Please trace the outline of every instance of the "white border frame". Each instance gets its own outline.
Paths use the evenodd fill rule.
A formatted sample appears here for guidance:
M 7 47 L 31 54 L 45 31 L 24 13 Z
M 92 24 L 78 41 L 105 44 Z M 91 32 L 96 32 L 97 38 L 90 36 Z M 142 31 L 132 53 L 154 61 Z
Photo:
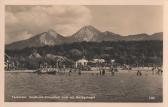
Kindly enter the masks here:
M 1 58 L 0 65 L 0 88 L 1 86 L 0 95 L 0 107 L 34 107 L 39 106 L 44 107 L 48 106 L 49 107 L 61 106 L 66 107 L 80 107 L 78 106 L 85 107 L 95 106 L 97 107 L 101 106 L 112 107 L 110 106 L 119 107 L 145 107 L 168 107 L 168 72 L 165 70 L 168 70 L 168 65 L 167 67 L 168 61 L 168 39 L 167 34 L 168 36 L 168 29 L 167 31 L 168 25 L 168 0 L 26 0 L 0 0 L 0 50 L 0 60 Z M 5 32 L 4 34 L 5 28 L 5 5 L 163 5 L 164 7 L 164 23 L 163 21 L 164 27 L 163 25 L 164 31 L 164 40 L 163 45 L 164 43 L 163 60 L 163 67 L 164 71 L 163 76 L 163 103 L 87 103 L 82 103 L 76 102 L 78 103 L 73 103 L 67 102 L 69 103 L 55 102 L 57 103 L 51 102 L 53 103 L 49 102 L 4 102 L 4 40 Z

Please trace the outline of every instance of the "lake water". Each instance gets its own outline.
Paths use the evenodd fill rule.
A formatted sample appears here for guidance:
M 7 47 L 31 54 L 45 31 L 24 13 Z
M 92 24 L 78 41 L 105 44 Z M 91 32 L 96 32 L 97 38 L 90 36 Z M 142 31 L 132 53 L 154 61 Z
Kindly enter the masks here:
M 162 102 L 162 75 L 154 75 L 150 72 L 142 72 L 143 76 L 136 76 L 136 72 L 132 71 L 127 71 L 125 72 L 118 72 L 112 77 L 110 73 L 106 73 L 105 76 L 99 76 L 95 73 L 82 73 L 82 75 L 78 75 L 77 73 L 72 73 L 69 77 L 68 73 L 64 74 L 58 74 L 54 75 L 42 74 L 41 75 L 34 73 L 20 73 L 14 72 L 16 73 L 5 72 L 5 101 L 8 102 Z

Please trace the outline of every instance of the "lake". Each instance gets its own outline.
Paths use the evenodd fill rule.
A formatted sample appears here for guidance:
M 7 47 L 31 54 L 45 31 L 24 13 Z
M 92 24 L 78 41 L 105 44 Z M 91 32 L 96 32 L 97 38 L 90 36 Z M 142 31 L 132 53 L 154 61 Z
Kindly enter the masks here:
M 69 75 L 69 73 L 52 75 L 46 74 L 27 73 L 21 72 L 5 72 L 5 101 L 8 102 L 162 102 L 162 93 L 163 89 L 162 80 L 163 80 L 162 75 L 153 75 L 151 71 L 148 72 L 144 71 L 142 72 L 142 76 L 136 76 L 136 72 L 132 70 L 133 71 L 119 71 L 113 76 L 109 73 L 107 73 L 103 76 L 97 75 L 96 71 L 95 73 L 86 72 L 82 72 L 82 75 L 78 75 L 78 73 L 72 73 Z

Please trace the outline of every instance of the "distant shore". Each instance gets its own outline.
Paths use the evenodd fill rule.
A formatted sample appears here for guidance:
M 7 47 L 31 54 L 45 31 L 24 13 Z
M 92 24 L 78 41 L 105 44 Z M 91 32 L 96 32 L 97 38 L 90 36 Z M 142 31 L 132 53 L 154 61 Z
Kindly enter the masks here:
M 5 72 L 16 73 L 20 73 L 18 72 L 23 73 L 34 73 L 36 71 L 34 70 L 13 70 L 9 71 L 5 71 Z
M 152 67 L 135 67 L 130 70 L 123 70 L 122 68 L 118 68 L 119 72 L 123 72 L 132 71 L 138 71 L 136 70 L 145 71 L 151 71 L 152 69 Z M 35 70 L 11 70 L 9 71 L 4 71 L 8 73 L 8 72 L 11 73 L 34 73 L 37 71 Z M 84 71 L 81 72 L 85 73 L 97 73 L 100 71 L 95 69 L 94 70 Z M 66 68 L 68 69 L 65 69 L 65 71 L 61 70 L 61 72 L 69 72 L 70 68 Z M 106 69 L 107 72 L 109 72 L 109 69 Z M 73 68 L 72 70 L 74 72 L 75 72 Z M 78 70 L 77 71 L 78 73 Z

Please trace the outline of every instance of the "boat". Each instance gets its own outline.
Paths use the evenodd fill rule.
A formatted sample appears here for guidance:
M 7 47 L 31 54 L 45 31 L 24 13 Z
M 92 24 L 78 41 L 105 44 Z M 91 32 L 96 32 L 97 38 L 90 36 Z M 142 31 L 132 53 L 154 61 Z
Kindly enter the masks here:
M 56 74 L 56 70 L 57 72 L 56 68 L 41 68 L 37 70 L 36 69 L 36 73 L 41 74 Z

